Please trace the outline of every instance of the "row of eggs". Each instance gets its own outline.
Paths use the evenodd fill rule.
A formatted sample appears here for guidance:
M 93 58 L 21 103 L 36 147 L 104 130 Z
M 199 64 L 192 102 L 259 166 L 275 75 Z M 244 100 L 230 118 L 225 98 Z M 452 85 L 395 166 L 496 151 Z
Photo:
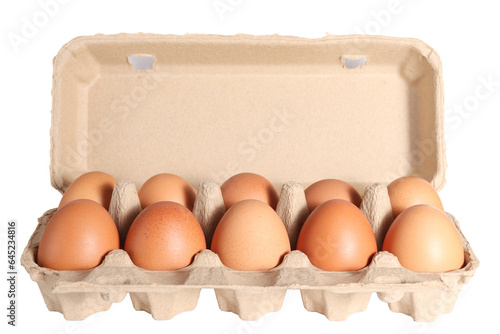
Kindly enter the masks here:
M 203 231 L 192 211 L 197 191 L 186 181 L 175 174 L 157 174 L 145 182 L 138 192 L 142 210 L 130 227 L 123 247 L 136 266 L 150 270 L 175 270 L 188 266 L 196 254 L 207 247 Z M 226 212 L 216 227 L 210 247 L 227 267 L 239 270 L 268 270 L 280 264 L 284 256 L 292 250 L 285 226 L 275 211 L 279 198 L 278 192 L 266 178 L 252 173 L 242 173 L 232 177 L 220 185 Z M 76 179 L 67 189 L 56 212 L 49 221 L 39 244 L 37 260 L 40 266 L 58 270 L 86 270 L 98 266 L 109 251 L 120 248 L 118 230 L 108 211 L 113 189 L 116 179 L 104 172 L 89 172 Z M 388 187 L 394 219 L 385 237 L 382 249 L 395 255 L 403 267 L 419 272 L 443 272 L 462 268 L 464 261 L 464 254 L 459 234 L 454 225 L 445 214 L 438 194 L 428 182 L 418 177 L 409 176 L 394 180 Z M 304 191 L 310 213 L 300 231 L 296 248 L 306 254 L 313 265 L 326 271 L 355 271 L 367 266 L 378 249 L 371 224 L 359 208 L 363 198 L 349 183 L 333 179 L 326 179 L 314 183 Z

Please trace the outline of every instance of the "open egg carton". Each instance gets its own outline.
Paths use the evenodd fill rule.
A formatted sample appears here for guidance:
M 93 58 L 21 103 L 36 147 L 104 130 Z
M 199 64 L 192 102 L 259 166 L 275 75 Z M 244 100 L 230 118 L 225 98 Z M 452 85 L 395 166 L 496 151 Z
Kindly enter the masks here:
M 193 212 L 201 224 L 209 246 L 214 229 L 225 211 L 219 184 L 230 176 L 244 170 L 259 173 L 273 182 L 281 191 L 277 212 L 287 228 L 292 250 L 276 268 L 265 271 L 239 271 L 225 267 L 214 252 L 205 250 L 197 254 L 189 267 L 173 271 L 151 271 L 136 267 L 124 250 L 111 251 L 97 268 L 83 271 L 58 271 L 38 266 L 36 259 L 38 245 L 46 225 L 56 209 L 49 210 L 43 215 L 22 256 L 22 264 L 39 286 L 48 308 L 62 313 L 66 319 L 79 320 L 121 301 L 129 293 L 135 309 L 150 312 L 155 319 L 169 319 L 182 312 L 195 309 L 201 288 L 214 288 L 220 310 L 234 312 L 247 321 L 280 309 L 287 289 L 300 289 L 305 309 L 321 313 L 331 320 L 344 320 L 352 313 L 364 311 L 373 292 L 394 311 L 410 315 L 415 321 L 433 321 L 437 315 L 451 311 L 461 288 L 474 275 L 479 263 L 453 216 L 448 214 L 460 233 L 466 260 L 463 268 L 446 273 L 419 273 L 402 268 L 396 257 L 387 252 L 378 252 L 367 267 L 353 272 L 329 272 L 313 267 L 306 255 L 294 249 L 300 229 L 308 215 L 303 187 L 324 178 L 338 178 L 350 183 L 364 194 L 361 208 L 373 227 L 379 248 L 393 217 L 386 184 L 399 176 L 416 175 L 428 180 L 438 190 L 444 186 L 446 165 L 443 129 L 443 98 L 440 60 L 433 49 L 418 40 L 368 36 L 329 36 L 319 39 L 276 36 L 245 36 L 119 34 L 77 38 L 64 46 L 54 61 L 52 125 L 51 132 L 51 184 L 62 193 L 82 173 L 94 170 L 105 171 L 120 180 L 115 186 L 109 209 L 123 241 L 130 225 L 141 209 L 137 194 L 138 187 L 152 175 L 162 172 L 174 173 L 199 186 Z

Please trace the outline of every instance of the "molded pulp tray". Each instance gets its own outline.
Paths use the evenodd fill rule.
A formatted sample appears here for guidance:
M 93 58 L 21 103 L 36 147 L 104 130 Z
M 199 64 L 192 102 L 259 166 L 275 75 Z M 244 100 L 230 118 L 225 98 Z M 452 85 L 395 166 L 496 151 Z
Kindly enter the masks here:
M 68 319 L 82 319 L 93 313 L 107 309 L 130 293 L 134 307 L 151 313 L 155 319 L 169 319 L 181 312 L 194 309 L 201 288 L 214 288 L 221 310 L 234 312 L 244 319 L 251 320 L 280 309 L 287 289 L 300 289 L 305 309 L 323 314 L 330 320 L 344 320 L 352 313 L 364 310 L 373 291 L 395 312 L 405 313 L 419 321 L 432 321 L 439 314 L 451 311 L 461 288 L 474 274 L 479 262 L 461 233 L 466 262 L 462 269 L 444 273 L 417 273 L 402 268 L 394 256 L 386 252 L 377 253 L 368 267 L 355 272 L 327 272 L 313 267 L 305 255 L 294 249 L 299 231 L 308 214 L 303 188 L 320 179 L 335 178 L 351 183 L 364 195 L 362 209 L 372 225 L 380 249 L 387 229 L 393 219 L 386 184 L 401 176 L 414 175 L 427 179 L 438 191 L 444 186 L 446 165 L 443 129 L 443 83 L 439 56 L 428 45 L 414 39 L 373 36 L 328 36 L 318 39 L 278 36 L 247 36 L 120 34 L 76 38 L 64 46 L 54 60 L 51 142 L 51 182 L 62 194 L 80 174 L 95 170 L 107 172 L 119 180 L 115 187 L 110 209 L 123 241 L 130 225 L 140 211 L 137 190 L 149 177 L 162 172 L 177 174 L 199 189 L 193 212 L 202 226 L 209 246 L 215 226 L 225 212 L 219 185 L 237 172 L 250 171 L 265 176 L 282 192 L 277 211 L 286 226 L 293 250 L 277 268 L 261 272 L 237 271 L 224 267 L 216 254 L 208 250 L 200 252 L 189 267 L 175 271 L 154 272 L 135 267 L 124 250 L 111 251 L 96 269 L 84 271 L 56 271 L 36 265 L 37 248 L 44 229 L 55 209 L 49 210 L 43 215 L 22 256 L 22 263 L 39 287 L 49 309 L 61 312 Z M 449 215 L 459 230 L 457 219 Z

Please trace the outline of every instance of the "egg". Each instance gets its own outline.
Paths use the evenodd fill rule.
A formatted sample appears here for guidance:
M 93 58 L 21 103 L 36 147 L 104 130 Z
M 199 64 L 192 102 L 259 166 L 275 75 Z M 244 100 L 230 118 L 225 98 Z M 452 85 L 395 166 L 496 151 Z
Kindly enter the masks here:
M 231 206 L 221 219 L 216 228 L 212 239 L 211 250 L 217 253 L 222 263 L 227 267 L 239 270 L 268 270 L 279 265 L 286 254 L 290 252 L 290 243 L 286 229 L 280 218 L 272 208 L 264 202 L 253 199 L 249 199 L 238 202 Z
M 221 190 L 226 210 L 236 203 L 243 200 L 250 199 L 260 200 L 275 209 L 279 199 L 278 193 L 272 184 L 265 178 L 259 175 L 252 173 L 241 173 L 231 177 L 221 185 Z
M 413 176 L 405 176 L 407 177 L 402 177 L 392 182 L 388 186 L 388 191 L 392 208 L 393 216 L 395 218 L 404 210 L 414 205 L 423 204 L 431 205 L 443 211 L 444 211 L 443 205 L 437 192 L 429 182 L 421 178 Z
M 106 173 L 98 171 L 94 171 L 83 174 L 70 184 L 70 186 L 66 189 L 58 207 L 60 208 L 66 204 L 76 199 L 89 199 L 94 201 L 103 206 L 108 211 L 114 186 L 117 181 L 114 177 Z
M 458 269 L 462 267 L 464 263 L 464 251 L 458 231 L 452 221 L 448 218 L 444 212 L 430 205 L 421 204 L 409 208 L 403 211 L 394 221 L 389 228 L 385 237 L 382 250 L 387 251 L 395 255 L 402 266 L 408 269 L 419 272 L 444 272 Z
M 148 270 L 175 270 L 186 267 L 193 261 L 195 254 L 206 248 L 205 237 L 200 224 L 192 212 L 183 205 L 168 201 L 152 203 L 138 215 L 131 225 L 126 238 L 124 249 L 128 254 L 135 265 Z
M 107 253 L 120 247 L 119 233 L 115 224 L 107 210 L 99 204 L 91 200 L 85 199 L 79 199 L 71 202 L 58 209 L 48 222 L 39 244 L 37 256 L 38 265 L 56 270 L 85 270 L 93 268 L 99 265 Z
M 141 205 L 143 209 L 154 203 L 162 201 L 172 201 L 183 205 L 192 211 L 197 193 L 194 187 L 185 180 L 177 175 L 166 173 L 161 173 L 149 178 L 141 187 L 138 192 Z
M 304 190 L 309 211 L 312 212 L 316 207 L 325 202 L 332 199 L 342 199 L 350 202 L 359 207 L 362 200 L 361 196 L 357 190 L 349 184 L 343 181 L 335 179 L 323 179 L 312 184 Z
M 366 267 L 377 250 L 375 235 L 369 222 L 360 209 L 350 202 L 339 199 L 335 199 L 322 203 L 309 215 L 301 229 L 297 242 L 297 249 L 306 254 L 313 265 L 318 268 L 328 271 L 355 271 Z

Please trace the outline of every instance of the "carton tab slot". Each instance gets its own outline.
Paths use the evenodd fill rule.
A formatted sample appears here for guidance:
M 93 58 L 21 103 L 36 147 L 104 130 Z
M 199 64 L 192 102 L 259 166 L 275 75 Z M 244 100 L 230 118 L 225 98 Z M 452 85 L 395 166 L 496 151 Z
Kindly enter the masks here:
M 351 69 L 360 68 L 366 65 L 366 63 L 368 59 L 367 57 L 344 57 L 343 60 L 343 66 L 348 69 Z
M 152 70 L 155 62 L 155 58 L 153 56 L 149 55 L 132 55 L 128 57 L 128 62 L 132 65 L 135 70 Z

